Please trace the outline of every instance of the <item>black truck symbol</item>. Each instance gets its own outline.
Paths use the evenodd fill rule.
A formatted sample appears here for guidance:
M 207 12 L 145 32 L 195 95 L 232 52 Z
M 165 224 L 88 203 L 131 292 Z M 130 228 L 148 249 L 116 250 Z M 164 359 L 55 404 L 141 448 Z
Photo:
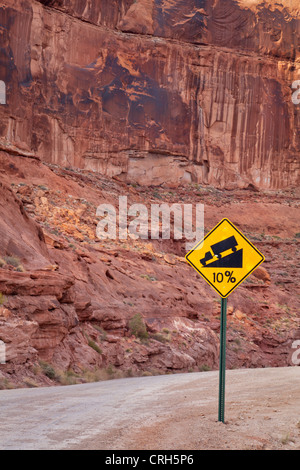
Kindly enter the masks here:
M 238 250 L 236 248 L 238 244 L 234 236 L 232 236 L 219 242 L 213 245 L 211 245 L 211 249 L 216 257 L 219 259 L 223 258 L 222 257 L 222 253 L 230 249 L 232 249 L 233 254 L 234 253 Z M 200 259 L 201 265 L 206 266 L 207 261 L 209 261 L 214 258 L 210 251 L 206 252 L 206 253 L 204 258 Z

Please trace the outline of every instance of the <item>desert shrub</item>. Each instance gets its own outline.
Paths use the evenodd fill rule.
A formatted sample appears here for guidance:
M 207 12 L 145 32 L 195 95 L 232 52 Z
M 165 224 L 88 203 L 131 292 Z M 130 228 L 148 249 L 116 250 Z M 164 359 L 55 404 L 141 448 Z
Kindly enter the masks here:
M 6 378 L 0 378 L 0 390 L 13 389 L 14 387 L 14 385 Z
M 7 264 L 11 266 L 16 268 L 20 265 L 20 261 L 17 257 L 11 256 L 4 256 L 3 259 L 6 263 Z
M 3 256 L 2 261 L 4 261 L 6 265 L 8 265 L 16 269 L 16 271 L 23 272 L 24 272 L 24 268 L 19 260 L 20 259 L 14 256 Z
M 38 383 L 31 378 L 28 377 L 23 380 L 24 385 L 29 388 L 37 388 L 39 386 Z
M 162 334 L 158 332 L 159 333 L 154 333 L 150 335 L 151 338 L 162 343 L 166 343 L 168 340 L 168 338 Z
M 58 382 L 62 385 L 73 385 L 78 383 L 78 374 L 77 374 L 72 370 L 70 369 L 66 371 L 60 371 L 57 378 Z
M 149 281 L 157 281 L 157 278 L 155 276 L 151 276 L 147 274 L 143 274 L 141 275 L 140 276 L 140 277 Z
M 102 354 L 102 352 L 101 348 L 97 345 L 95 341 L 94 341 L 90 338 L 89 337 L 88 344 L 92 349 L 93 349 L 100 354 Z
M 97 325 L 93 325 L 94 328 L 100 333 L 99 337 L 100 341 L 105 341 L 107 337 L 107 332 L 101 327 Z
M 146 326 L 141 314 L 137 312 L 129 321 L 129 330 L 131 334 L 138 338 L 142 340 L 148 339 L 149 335 L 147 331 Z
M 201 364 L 203 365 L 199 366 L 199 371 L 202 372 L 210 371 L 211 370 L 210 366 L 209 366 L 206 364 Z
M 42 370 L 45 375 L 52 380 L 55 380 L 57 375 L 55 370 L 51 365 L 46 362 L 42 361 L 39 362 L 39 363 Z

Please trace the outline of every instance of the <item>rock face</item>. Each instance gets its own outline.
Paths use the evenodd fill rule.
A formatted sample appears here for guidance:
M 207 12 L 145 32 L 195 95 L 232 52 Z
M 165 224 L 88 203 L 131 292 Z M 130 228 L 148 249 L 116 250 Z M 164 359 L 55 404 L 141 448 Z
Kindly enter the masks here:
M 144 184 L 199 182 L 224 187 L 244 187 L 250 183 L 262 188 L 280 188 L 299 184 L 300 110 L 292 101 L 292 83 L 299 78 L 299 51 L 300 17 L 298 0 L 271 2 L 220 0 L 106 0 L 100 1 L 72 0 L 3 0 L 0 7 L 1 35 L 0 78 L 6 85 L 6 105 L 0 105 L 0 134 L 3 144 L 19 146 L 47 162 L 90 170 Z
M 7 152 L 0 152 L 0 389 L 11 383 L 15 386 L 32 386 L 98 379 L 118 374 L 137 375 L 217 369 L 219 362 L 220 303 L 211 287 L 183 259 L 185 243 L 180 240 L 98 240 L 96 236 L 97 221 L 96 210 L 100 203 L 108 201 L 117 207 L 119 196 L 126 194 L 130 205 L 135 202 L 149 204 L 158 200 L 170 205 L 178 200 L 188 203 L 198 201 L 206 204 L 206 227 L 213 227 L 223 216 L 230 214 L 231 219 L 254 242 L 267 261 L 230 295 L 228 306 L 227 368 L 292 365 L 293 348 L 299 337 L 299 236 L 299 198 L 294 190 L 273 194 L 242 189 L 229 191 L 190 185 L 170 191 L 165 188 L 130 186 L 121 181 L 82 170 L 68 169 L 39 161 L 25 152 L 17 156 L 17 147 L 8 146 Z M 7 362 L 2 364 L 1 355 L 4 343 Z

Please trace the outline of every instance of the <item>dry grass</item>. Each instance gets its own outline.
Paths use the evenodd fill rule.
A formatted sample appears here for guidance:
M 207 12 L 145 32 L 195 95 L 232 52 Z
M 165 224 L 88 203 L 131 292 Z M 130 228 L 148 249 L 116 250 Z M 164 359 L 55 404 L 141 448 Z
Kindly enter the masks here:
M 25 272 L 25 270 L 19 258 L 14 256 L 2 256 L 4 257 L 0 258 L 0 268 L 4 268 L 8 266 L 14 268 L 15 271 L 20 272 Z

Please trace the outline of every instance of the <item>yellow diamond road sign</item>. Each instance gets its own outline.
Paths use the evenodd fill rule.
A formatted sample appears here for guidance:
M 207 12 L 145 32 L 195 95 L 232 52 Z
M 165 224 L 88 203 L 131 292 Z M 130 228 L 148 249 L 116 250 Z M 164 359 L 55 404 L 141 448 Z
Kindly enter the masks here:
M 209 232 L 185 257 L 189 263 L 218 293 L 221 297 L 225 298 L 240 284 L 245 280 L 247 276 L 263 262 L 265 258 L 251 243 L 228 219 L 225 218 L 220 221 L 218 225 Z

